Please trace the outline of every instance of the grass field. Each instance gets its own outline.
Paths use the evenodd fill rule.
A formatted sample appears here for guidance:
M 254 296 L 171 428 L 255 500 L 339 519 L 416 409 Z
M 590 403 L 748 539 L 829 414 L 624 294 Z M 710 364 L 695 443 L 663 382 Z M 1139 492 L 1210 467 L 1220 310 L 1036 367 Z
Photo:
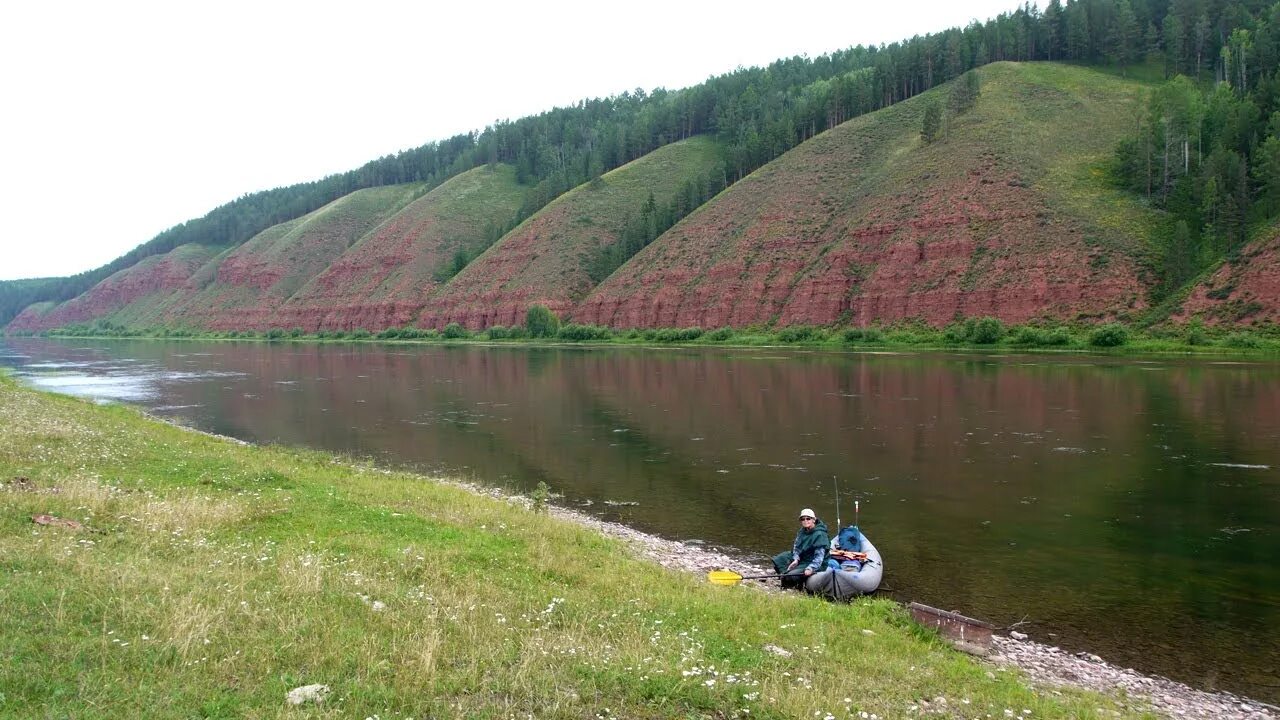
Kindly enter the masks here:
M 641 717 L 892 718 L 924 715 L 923 698 L 946 717 L 1118 717 L 1129 711 L 1097 695 L 1032 690 L 1018 673 L 983 665 L 910 624 L 899 605 L 881 599 L 840 606 L 804 597 L 722 587 L 636 559 L 623 545 L 585 528 L 538 513 L 523 502 L 491 497 L 423 477 L 380 470 L 316 452 L 247 446 L 158 423 L 131 409 L 36 393 L 0 376 L 0 570 L 0 717 L 151 718 L 191 717 L 568 718 Z M 295 707 L 285 703 L 287 691 L 310 683 L 329 686 L 323 702 Z M 34 525 L 37 513 L 75 520 L 83 529 Z

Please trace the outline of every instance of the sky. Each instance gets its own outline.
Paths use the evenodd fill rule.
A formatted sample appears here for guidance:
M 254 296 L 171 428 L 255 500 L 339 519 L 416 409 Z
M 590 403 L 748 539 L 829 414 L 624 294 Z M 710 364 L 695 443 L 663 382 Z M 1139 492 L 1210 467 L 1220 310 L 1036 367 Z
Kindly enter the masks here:
M 71 2 L 7 2 L 0 10 L 0 279 L 69 275 L 101 266 L 176 224 L 199 216 L 242 195 L 350 170 L 378 157 L 587 98 L 615 95 L 627 90 L 688 87 L 720 73 L 801 54 L 812 57 L 851 46 L 888 43 L 1013 11 L 1019 0 L 858 0 L 799 2 L 651 0 L 641 3 L 575 2 L 456 2 L 228 0 Z

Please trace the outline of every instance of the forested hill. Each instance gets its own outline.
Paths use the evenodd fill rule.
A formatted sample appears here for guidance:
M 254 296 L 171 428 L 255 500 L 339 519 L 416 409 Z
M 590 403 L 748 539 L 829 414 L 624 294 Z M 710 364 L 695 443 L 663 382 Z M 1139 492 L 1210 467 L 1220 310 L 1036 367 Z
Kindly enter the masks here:
M 368 163 L 361 168 L 314 182 L 249 194 L 166 231 L 105 266 L 72 277 L 0 283 L 0 323 L 5 323 L 30 302 L 68 300 L 115 272 L 148 257 L 187 243 L 227 247 L 237 245 L 272 225 L 298 217 L 358 188 L 407 182 L 438 183 L 462 171 L 493 161 L 514 164 L 521 182 L 533 183 L 516 223 L 567 190 L 665 144 L 696 134 L 715 132 L 730 150 L 723 174 L 730 183 L 803 140 L 846 119 L 909 97 L 990 60 L 1073 59 L 1082 61 L 1131 60 L 1125 48 L 1142 49 L 1141 43 L 1175 46 L 1179 66 L 1214 57 L 1231 29 L 1257 12 L 1256 2 L 1200 9 L 1197 3 L 1169 3 L 1164 0 L 1054 0 L 1042 12 L 1027 6 L 988 21 L 878 47 L 856 47 L 813 58 L 792 57 L 761 68 L 740 69 L 684 90 L 637 90 L 487 127 L 483 132 L 462 134 Z M 1150 33 L 1150 27 L 1197 28 L 1203 13 L 1216 32 L 1202 42 L 1185 42 L 1189 32 Z
M 518 182 L 530 186 L 513 224 L 521 221 L 564 192 L 663 145 L 698 134 L 714 133 L 726 151 L 722 175 L 728 185 L 808 138 L 853 117 L 904 100 L 980 65 L 999 60 L 1064 60 L 1125 68 L 1155 54 L 1163 59 L 1165 73 L 1231 80 L 1240 92 L 1255 92 L 1254 112 L 1266 119 L 1274 108 L 1280 13 L 1272 3 L 1254 0 L 1051 0 L 1042 10 L 1029 4 L 990 20 L 881 46 L 855 47 L 814 58 L 792 57 L 761 68 L 739 69 L 683 90 L 632 91 L 494 125 L 370 162 L 359 169 L 313 182 L 246 195 L 199 218 L 169 229 L 106 266 L 71 277 L 0 283 L 0 322 L 6 322 L 30 302 L 59 301 L 76 296 L 115 271 L 187 243 L 223 248 L 235 246 L 274 224 L 296 218 L 356 189 L 407 182 L 435 185 L 466 170 L 489 163 L 504 162 L 516 167 Z M 1237 180 L 1251 177 L 1233 166 Z M 1190 225 L 1193 241 L 1201 229 Z

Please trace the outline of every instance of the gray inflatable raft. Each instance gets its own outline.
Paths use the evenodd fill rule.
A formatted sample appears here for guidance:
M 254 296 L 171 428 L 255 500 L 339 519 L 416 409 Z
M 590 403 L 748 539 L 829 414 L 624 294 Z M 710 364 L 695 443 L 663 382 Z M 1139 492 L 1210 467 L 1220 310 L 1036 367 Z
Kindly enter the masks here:
M 863 532 L 862 535 L 862 551 L 867 554 L 867 559 L 859 571 L 827 570 L 813 574 L 805 580 L 805 590 L 813 594 L 822 595 L 835 600 L 847 600 L 860 595 L 874 592 L 880 585 L 883 573 L 883 564 L 880 552 Z

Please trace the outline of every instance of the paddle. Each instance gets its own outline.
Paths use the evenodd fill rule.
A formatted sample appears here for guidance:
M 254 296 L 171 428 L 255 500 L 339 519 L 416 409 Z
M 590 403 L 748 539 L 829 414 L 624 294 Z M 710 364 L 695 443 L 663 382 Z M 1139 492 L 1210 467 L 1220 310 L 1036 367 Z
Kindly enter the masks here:
M 727 570 L 715 570 L 708 573 L 708 580 L 714 584 L 728 586 L 735 585 L 743 580 L 754 579 L 761 579 L 782 577 L 782 574 L 774 574 L 750 576 L 743 576 L 735 572 Z

